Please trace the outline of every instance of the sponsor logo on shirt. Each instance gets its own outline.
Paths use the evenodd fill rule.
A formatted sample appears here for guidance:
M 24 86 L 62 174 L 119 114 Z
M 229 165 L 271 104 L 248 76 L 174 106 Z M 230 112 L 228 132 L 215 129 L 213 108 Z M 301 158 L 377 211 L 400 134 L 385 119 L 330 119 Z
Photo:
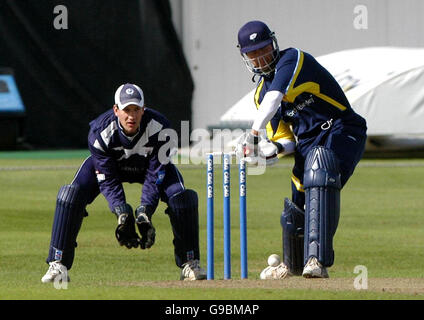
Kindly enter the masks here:
M 293 109 L 287 110 L 285 113 L 286 115 L 290 117 L 294 117 L 296 113 L 302 110 L 306 107 L 314 103 L 315 102 L 313 97 L 311 94 L 310 98 L 305 100 L 298 104 L 294 105 Z
M 119 166 L 119 170 L 123 172 L 125 172 L 134 173 L 134 174 L 143 172 L 144 170 L 143 168 L 127 166 Z

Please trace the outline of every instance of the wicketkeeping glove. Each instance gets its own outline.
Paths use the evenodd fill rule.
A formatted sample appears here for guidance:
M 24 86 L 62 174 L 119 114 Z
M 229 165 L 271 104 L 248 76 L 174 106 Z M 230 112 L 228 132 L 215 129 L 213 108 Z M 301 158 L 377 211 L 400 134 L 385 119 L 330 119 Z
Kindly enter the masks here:
M 117 216 L 118 220 L 118 225 L 115 231 L 115 235 L 118 241 L 121 246 L 125 246 L 130 249 L 131 248 L 137 248 L 139 244 L 140 239 L 135 229 L 135 221 L 132 208 L 129 204 L 125 204 L 115 207 L 113 213 Z
M 156 233 L 151 220 L 152 215 L 154 210 L 150 206 L 140 205 L 136 210 L 135 217 L 136 215 L 136 223 L 142 239 L 139 240 L 141 250 L 142 249 L 150 248 L 154 244 L 155 240 Z

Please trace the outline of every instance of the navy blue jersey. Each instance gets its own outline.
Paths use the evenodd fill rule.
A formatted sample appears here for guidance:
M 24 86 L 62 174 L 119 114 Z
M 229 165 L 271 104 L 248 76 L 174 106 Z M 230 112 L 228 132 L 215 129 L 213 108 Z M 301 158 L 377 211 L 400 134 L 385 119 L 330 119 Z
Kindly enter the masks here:
M 88 141 L 89 149 L 91 153 L 99 185 L 100 191 L 105 197 L 108 202 L 111 209 L 126 202 L 125 194 L 122 183 L 127 182 L 131 183 L 136 182 L 143 183 L 142 203 L 157 203 L 159 197 L 159 193 L 156 183 L 164 169 L 164 165 L 158 160 L 158 152 L 160 148 L 167 141 L 159 141 L 158 137 L 161 130 L 171 127 L 169 121 L 162 115 L 158 112 L 148 108 L 145 108 L 138 133 L 131 137 L 125 135 L 117 117 L 115 115 L 112 109 L 104 113 L 94 120 L 90 122 L 90 129 L 88 137 Z
M 280 116 L 283 121 L 291 124 L 293 133 L 297 139 L 297 149 L 305 157 L 311 147 L 320 143 L 328 128 L 337 129 L 349 128 L 349 130 L 365 134 L 366 128 L 366 121 L 352 109 L 342 89 L 332 75 L 314 59 L 311 55 L 296 48 L 289 48 L 280 52 L 280 57 L 274 73 L 267 76 L 262 76 L 258 84 L 256 94 L 256 103 L 260 103 L 267 91 L 280 91 L 284 96 L 276 116 Z

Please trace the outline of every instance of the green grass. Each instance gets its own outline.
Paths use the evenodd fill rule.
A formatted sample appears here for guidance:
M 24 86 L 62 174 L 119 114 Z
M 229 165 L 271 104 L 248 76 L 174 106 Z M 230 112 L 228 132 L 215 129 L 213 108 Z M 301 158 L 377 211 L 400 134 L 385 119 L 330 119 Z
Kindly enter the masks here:
M 380 290 L 353 290 L 354 269 L 357 264 L 367 266 L 370 284 L 374 278 L 423 278 L 424 200 L 422 193 L 424 189 L 424 160 L 363 160 L 342 192 L 341 218 L 334 241 L 336 263 L 329 269 L 330 280 L 345 279 L 352 282 L 352 287 L 338 290 L 320 289 L 318 285 L 311 289 L 289 287 L 274 285 L 258 285 L 259 273 L 266 265 L 267 257 L 273 253 L 281 254 L 281 228 L 279 223 L 284 197 L 291 197 L 290 181 L 292 158 L 282 159 L 279 166 L 267 168 L 266 174 L 248 177 L 248 236 L 249 280 L 241 282 L 239 256 L 238 183 L 236 166 L 232 171 L 232 267 L 233 285 L 226 287 L 206 284 L 202 287 L 188 284 L 183 287 L 175 284 L 179 277 L 179 271 L 174 262 L 171 227 L 168 216 L 164 214 L 165 206 L 162 202 L 152 219 L 157 231 L 157 241 L 150 250 L 128 249 L 119 246 L 114 236 L 116 218 L 109 212 L 106 201 L 101 195 L 88 207 L 89 217 L 85 218 L 79 236 L 74 265 L 70 272 L 71 281 L 67 290 L 56 290 L 51 284 L 42 284 L 40 280 L 47 269 L 46 261 L 57 192 L 62 185 L 70 182 L 86 153 L 70 153 L 68 157 L 34 153 L 34 157 L 24 157 L 19 153 L 15 157 L 0 155 L 0 299 L 174 299 L 179 300 L 202 299 L 265 299 L 269 300 L 298 299 L 424 299 L 423 292 L 384 292 Z M 180 169 L 185 179 L 186 187 L 197 190 L 199 197 L 201 263 L 206 267 L 206 228 L 205 173 L 204 166 L 190 166 L 180 165 Z M 222 203 L 221 170 L 216 168 L 215 279 L 223 279 Z M 138 205 L 141 189 L 139 184 L 125 184 L 127 199 L 134 208 Z M 56 165 L 70 167 L 53 170 Z M 300 278 L 299 283 L 314 281 Z M 404 166 L 393 166 L 400 162 Z M 15 170 L 5 170 L 13 166 Z

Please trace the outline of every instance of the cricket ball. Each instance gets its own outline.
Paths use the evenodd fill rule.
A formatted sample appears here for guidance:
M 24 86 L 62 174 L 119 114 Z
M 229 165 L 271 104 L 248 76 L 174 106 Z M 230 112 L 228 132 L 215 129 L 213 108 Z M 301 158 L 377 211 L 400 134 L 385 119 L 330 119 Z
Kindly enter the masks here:
M 278 266 L 280 263 L 280 256 L 276 254 L 272 254 L 268 257 L 268 261 L 267 261 L 269 266 L 274 267 Z

